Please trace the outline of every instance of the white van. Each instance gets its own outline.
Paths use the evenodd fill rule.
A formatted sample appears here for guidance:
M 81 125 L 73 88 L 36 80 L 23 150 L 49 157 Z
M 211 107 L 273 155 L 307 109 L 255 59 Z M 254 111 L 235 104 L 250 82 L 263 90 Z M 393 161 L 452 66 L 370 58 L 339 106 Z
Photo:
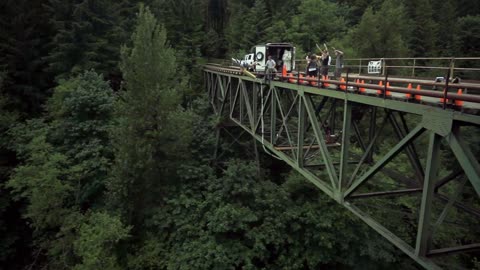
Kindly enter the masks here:
M 253 46 L 251 50 L 252 53 L 245 55 L 244 60 L 241 61 L 249 66 L 253 66 L 256 72 L 261 72 L 265 71 L 266 67 L 266 62 L 269 55 L 273 57 L 272 58 L 276 63 L 276 69 L 280 71 L 282 70 L 282 65 L 285 64 L 288 73 L 295 69 L 295 48 L 292 44 L 288 43 L 267 43 L 265 44 Z

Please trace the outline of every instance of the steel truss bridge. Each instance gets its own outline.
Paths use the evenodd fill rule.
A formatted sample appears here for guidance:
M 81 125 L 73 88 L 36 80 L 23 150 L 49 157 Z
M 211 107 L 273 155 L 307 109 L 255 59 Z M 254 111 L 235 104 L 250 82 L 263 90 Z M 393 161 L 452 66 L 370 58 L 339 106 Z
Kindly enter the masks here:
M 245 76 L 239 68 L 209 64 L 204 66 L 204 79 L 210 102 L 215 114 L 229 125 L 240 127 L 262 144 L 266 152 L 288 164 L 326 194 L 350 211 L 402 251 L 426 269 L 442 269 L 442 259 L 451 255 L 480 250 L 480 213 L 479 207 L 480 185 L 480 165 L 478 159 L 480 117 L 479 113 L 480 95 L 463 94 L 457 89 L 480 90 L 479 84 L 440 84 L 442 91 L 423 90 L 419 91 L 407 84 L 412 83 L 430 87 L 436 86 L 436 82 L 393 78 L 351 76 L 345 80 L 330 80 L 326 78 L 302 78 L 300 74 L 278 74 L 273 81 Z M 463 228 L 463 236 L 447 236 L 450 226 L 461 226 L 465 221 L 471 225 Z M 403 228 L 396 228 L 387 220 L 400 217 L 401 223 L 415 233 L 409 233 Z M 397 203 L 403 209 L 395 209 L 388 206 L 393 200 Z M 463 239 L 456 242 L 455 237 Z

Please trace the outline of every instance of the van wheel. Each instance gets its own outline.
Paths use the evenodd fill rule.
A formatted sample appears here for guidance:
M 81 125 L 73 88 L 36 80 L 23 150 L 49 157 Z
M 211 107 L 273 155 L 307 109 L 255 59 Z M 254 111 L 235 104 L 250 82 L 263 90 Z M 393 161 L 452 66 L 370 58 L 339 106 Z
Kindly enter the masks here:
M 263 59 L 264 55 L 262 52 L 258 52 L 256 55 L 257 60 L 261 61 Z

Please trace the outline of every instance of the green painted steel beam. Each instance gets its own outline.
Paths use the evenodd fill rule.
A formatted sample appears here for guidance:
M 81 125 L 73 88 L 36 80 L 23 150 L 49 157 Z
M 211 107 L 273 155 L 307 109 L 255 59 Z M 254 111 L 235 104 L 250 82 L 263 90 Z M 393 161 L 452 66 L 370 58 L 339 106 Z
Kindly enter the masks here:
M 284 112 L 279 95 L 278 96 L 278 91 L 276 91 L 274 92 L 275 96 L 275 100 L 277 103 L 278 108 L 280 113 L 280 116 L 282 120 L 282 124 L 280 127 L 278 134 L 279 137 L 280 135 L 284 128 L 286 133 L 288 142 L 290 145 L 294 145 L 294 143 L 291 137 L 290 130 L 289 130 L 287 121 L 288 113 L 286 115 Z M 292 147 L 292 155 L 295 156 L 296 154 Z M 276 140 L 272 142 L 274 143 L 277 141 Z M 293 101 L 296 102 L 296 99 Z M 278 137 L 276 138 L 277 140 L 278 138 Z
M 271 112 L 270 118 L 271 124 L 270 122 L 270 127 L 271 137 L 270 141 L 273 142 L 276 140 L 276 133 L 277 135 L 276 126 L 276 119 L 277 121 L 276 112 L 276 107 L 277 105 L 276 100 L 276 96 L 275 91 L 277 90 L 273 87 L 270 88 L 271 93 L 270 108 L 271 108 L 270 112 Z
M 302 96 L 303 102 L 305 104 L 305 108 L 308 116 L 310 120 L 310 124 L 312 127 L 318 143 L 320 148 L 320 151 L 332 185 L 332 189 L 335 188 L 338 182 L 338 178 L 335 169 L 333 165 L 331 156 L 330 155 L 324 139 L 323 133 L 320 128 L 316 116 L 315 111 L 310 101 L 306 100 L 305 96 Z
M 434 194 L 435 180 L 437 179 L 439 164 L 439 153 L 441 136 L 432 131 L 430 131 L 429 147 L 428 148 L 426 165 L 422 196 L 420 212 L 417 235 L 415 254 L 418 256 L 426 256 L 430 247 L 432 227 L 431 224 L 431 218 L 432 202 Z
M 304 101 L 301 97 L 298 101 L 298 128 L 297 149 L 297 163 L 300 168 L 303 168 L 304 164 L 304 144 L 305 122 L 305 108 Z
M 458 138 L 458 134 L 454 132 L 449 135 L 447 139 L 452 150 L 458 161 L 478 195 L 480 196 L 480 165 L 477 160 L 477 159 L 471 152 L 468 146 L 467 146 Z
M 344 196 L 347 197 L 372 176 L 380 170 L 392 159 L 404 148 L 414 139 L 420 135 L 424 129 L 421 123 L 406 136 L 394 147 L 381 159 L 366 173 L 351 185 L 345 193 Z
M 342 131 L 342 144 L 340 160 L 339 179 L 338 190 L 340 194 L 344 185 L 347 180 L 347 175 L 348 158 L 349 158 L 348 154 L 350 146 L 350 140 L 352 113 L 352 103 L 345 99 L 344 106 L 344 113 Z M 338 196 L 343 200 L 343 196 Z
M 275 149 L 275 148 L 270 142 L 264 141 L 264 145 L 270 151 L 280 158 L 284 161 L 294 169 L 298 171 L 301 174 L 308 180 L 316 186 L 326 194 L 332 198 L 334 198 L 334 194 L 332 188 L 324 183 L 316 176 L 307 170 L 298 166 L 296 160 L 291 159 L 291 158 L 282 152 Z M 250 133 L 250 135 L 254 136 L 258 141 L 262 141 L 262 137 L 254 133 L 246 126 L 242 124 L 235 119 L 230 119 L 234 122 L 239 126 L 243 128 L 246 132 Z
M 437 113 L 446 118 L 452 118 L 452 119 L 480 125 L 480 116 L 465 114 L 461 112 L 449 110 L 445 110 L 435 107 L 435 105 L 427 105 L 391 99 L 382 99 L 381 97 L 371 96 L 349 92 L 345 94 L 345 92 L 332 89 L 317 88 L 308 86 L 289 84 L 291 83 L 275 82 L 275 81 L 271 83 L 276 86 L 296 91 L 302 91 L 306 93 L 317 95 L 332 97 L 336 99 L 347 100 L 362 104 L 405 112 L 420 115 L 427 115 L 432 113 Z
M 467 114 L 457 111 L 445 110 L 438 108 L 433 105 L 426 105 L 391 99 L 383 99 L 379 97 L 365 95 L 349 92 L 345 94 L 345 92 L 332 89 L 327 89 L 301 85 L 277 81 L 271 81 L 271 85 L 296 91 L 300 91 L 311 94 L 331 97 L 342 100 L 346 99 L 354 102 L 378 107 L 391 109 L 404 112 L 421 115 L 426 115 L 432 112 L 437 112 L 458 121 L 480 125 L 480 116 L 477 115 Z M 228 76 L 240 79 L 259 83 L 259 79 L 254 79 L 249 77 L 231 74 L 227 74 L 215 71 L 209 71 L 211 70 L 205 72 L 213 73 L 224 76 Z
M 466 178 L 463 178 L 460 182 L 459 186 L 458 186 L 456 191 L 449 197 L 447 205 L 444 208 L 432 228 L 432 233 L 442 224 L 450 210 L 451 209 L 458 198 L 463 191 L 464 186 L 467 180 Z
M 246 86 L 244 82 L 242 82 L 242 89 L 240 90 L 243 96 L 243 98 L 247 112 L 249 122 L 251 126 L 251 128 L 254 132 L 255 125 L 254 122 L 254 118 L 252 106 L 251 105 L 249 95 L 248 97 Z

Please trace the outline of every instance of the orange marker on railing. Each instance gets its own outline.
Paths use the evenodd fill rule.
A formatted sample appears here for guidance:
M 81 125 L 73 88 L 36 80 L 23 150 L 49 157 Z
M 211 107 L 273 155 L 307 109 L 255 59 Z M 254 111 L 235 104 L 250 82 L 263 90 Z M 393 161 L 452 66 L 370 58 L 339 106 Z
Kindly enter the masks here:
M 419 101 L 421 101 L 421 95 L 419 94 L 415 94 L 415 99 Z M 419 85 L 417 85 L 416 90 L 419 91 L 421 90 L 421 86 Z
M 340 89 L 345 91 L 346 89 L 346 85 L 339 85 Z M 346 82 L 344 78 L 342 77 L 340 81 L 341 82 L 345 83 Z
M 359 90 L 362 94 L 363 93 L 367 91 L 366 90 L 364 87 L 360 87 Z M 361 80 L 361 84 L 365 84 L 365 81 L 363 80 Z
M 289 73 L 288 78 L 289 76 L 289 82 L 292 83 L 296 83 L 297 81 L 292 73 Z
M 455 105 L 460 107 L 463 106 L 464 102 L 465 101 L 459 100 L 455 100 Z M 462 89 L 458 89 L 457 93 L 458 95 L 462 95 L 463 94 Z
M 329 87 L 329 83 L 328 82 L 324 82 L 324 84 L 322 84 L 326 87 Z M 326 81 L 328 81 L 328 76 L 323 76 L 323 79 Z
M 444 103 L 445 99 L 442 97 L 441 99 L 440 97 L 440 102 L 443 103 Z M 444 88 L 443 93 L 445 96 L 446 89 L 445 90 Z M 447 104 L 449 101 L 449 99 L 446 99 Z
M 299 77 L 299 82 L 298 80 L 299 84 L 303 84 L 304 82 L 304 80 L 301 80 L 304 78 L 302 74 L 300 72 Z
M 378 89 L 377 92 L 377 94 L 381 95 L 382 94 L 382 90 Z M 383 86 L 383 82 L 381 79 L 378 84 L 379 86 Z
M 409 99 L 413 96 L 409 93 L 407 93 L 406 96 L 407 99 Z M 411 90 L 412 89 L 412 85 L 410 82 L 407 87 L 407 88 Z
M 387 89 L 386 94 L 387 96 L 391 96 L 391 91 L 388 91 Z M 386 82 L 388 83 L 386 85 L 388 89 L 390 86 L 390 82 Z

